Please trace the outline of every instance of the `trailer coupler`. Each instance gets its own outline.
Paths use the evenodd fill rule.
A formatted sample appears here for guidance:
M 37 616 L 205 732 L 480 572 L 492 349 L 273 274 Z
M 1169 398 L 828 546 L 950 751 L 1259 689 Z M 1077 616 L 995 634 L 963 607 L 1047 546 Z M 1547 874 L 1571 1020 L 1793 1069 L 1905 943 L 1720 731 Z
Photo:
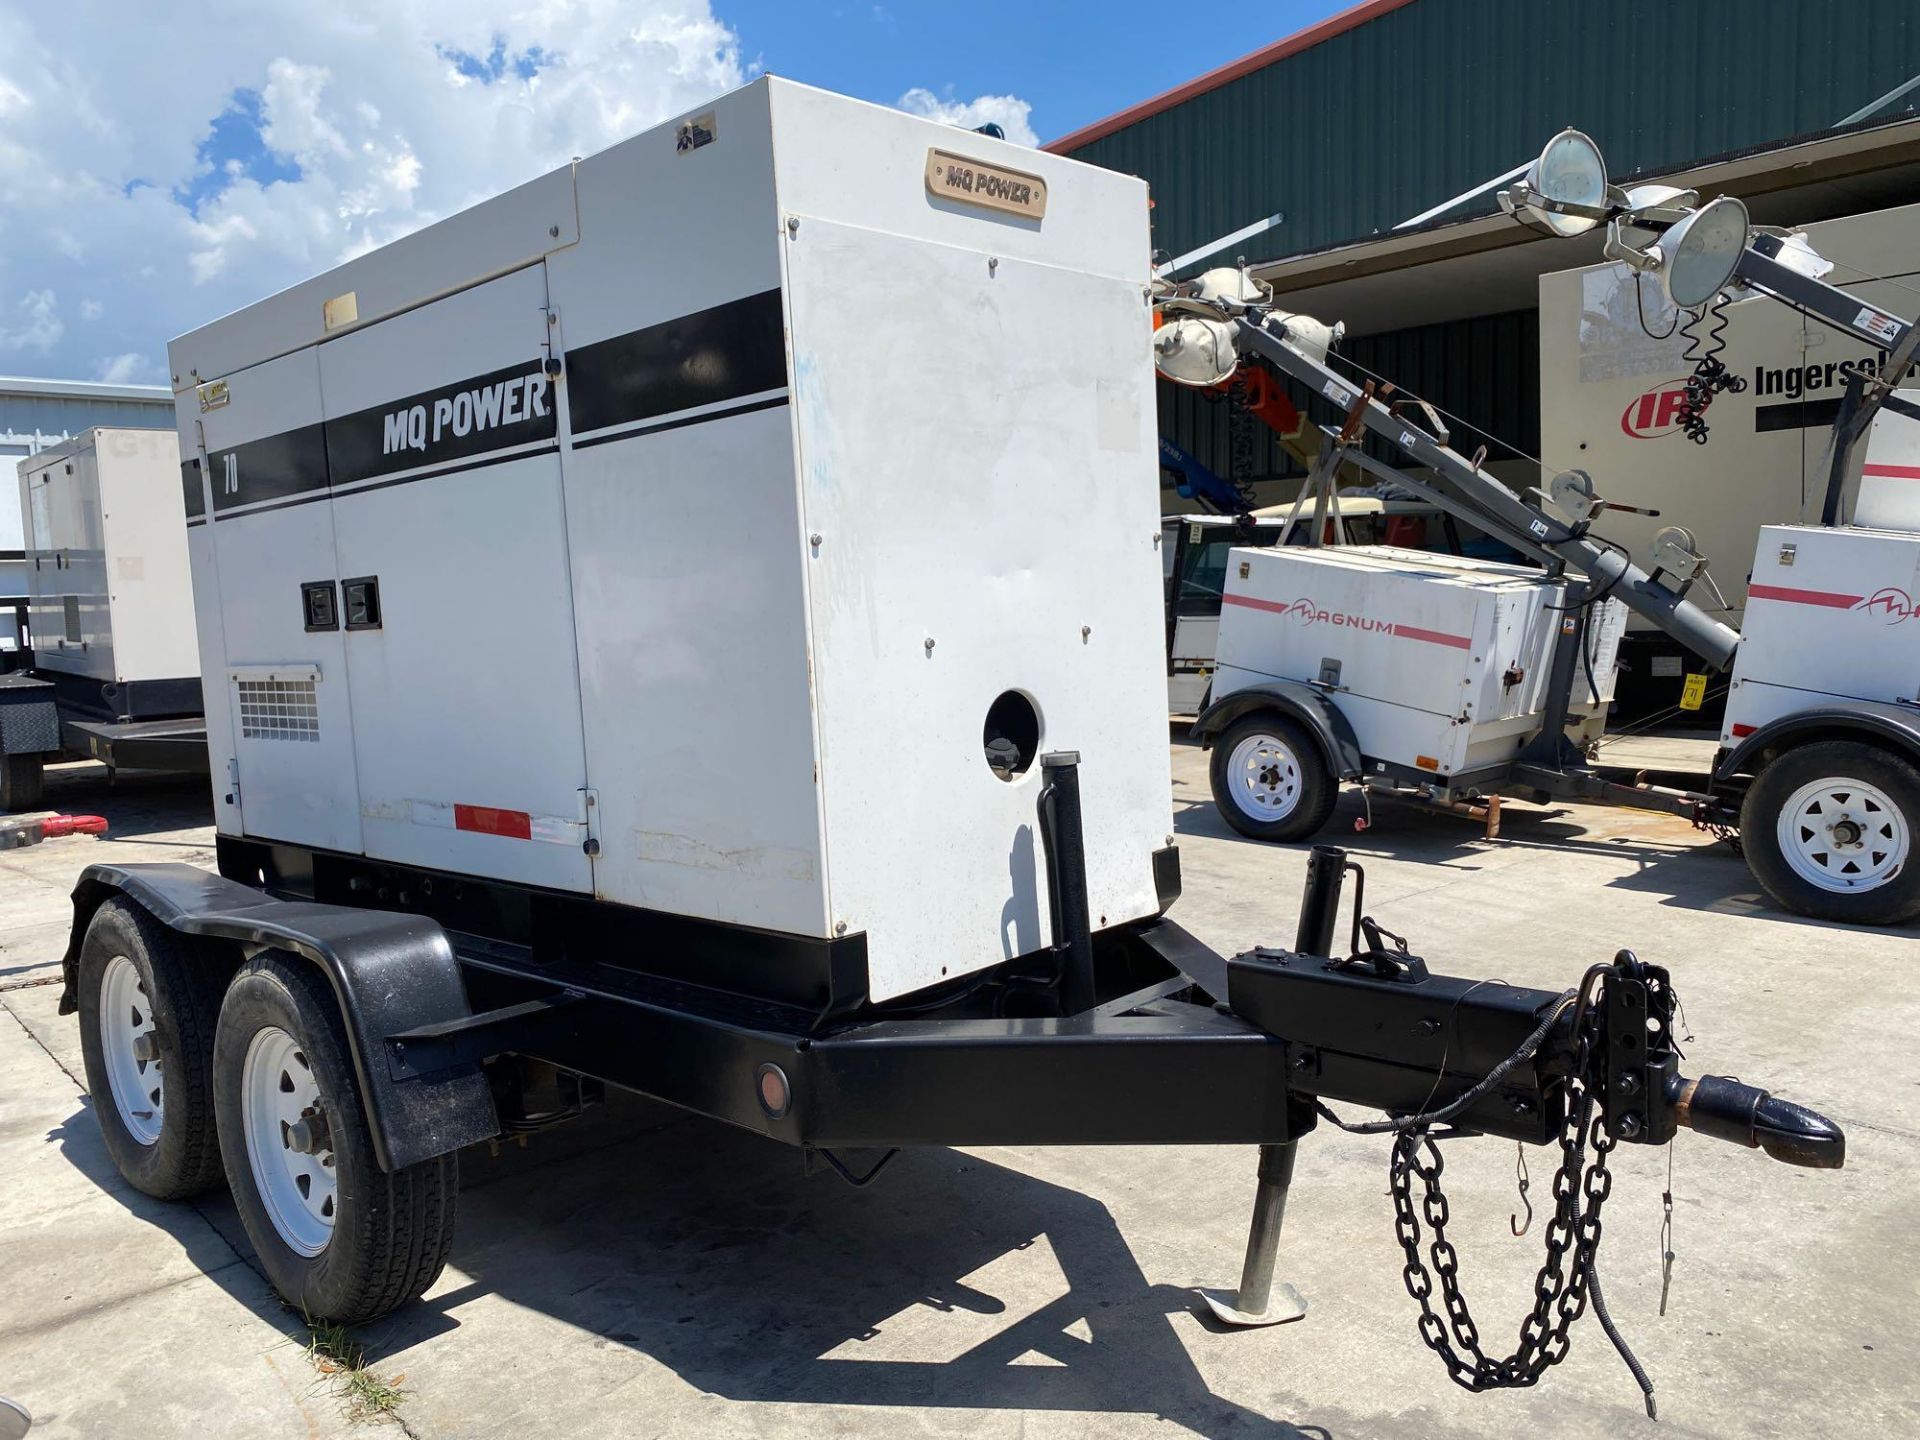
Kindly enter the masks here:
M 1241 1288 L 1236 1294 L 1205 1293 L 1215 1318 L 1236 1325 L 1269 1324 L 1303 1315 L 1305 1303 L 1291 1286 L 1275 1286 L 1273 1272 L 1297 1137 L 1319 1116 L 1346 1132 L 1393 1136 L 1389 1176 L 1407 1288 L 1421 1308 L 1419 1335 L 1442 1357 L 1453 1380 L 1472 1391 L 1530 1385 L 1567 1354 L 1567 1328 L 1591 1305 L 1654 1410 L 1652 1386 L 1607 1313 L 1596 1268 L 1602 1208 L 1612 1185 L 1606 1157 L 1616 1144 L 1667 1144 L 1681 1128 L 1756 1148 L 1785 1163 L 1836 1169 L 1844 1163 L 1845 1135 L 1824 1116 L 1736 1080 L 1680 1075 L 1672 1030 L 1676 1004 L 1668 973 L 1625 950 L 1589 969 L 1578 987 L 1560 994 L 1433 974 L 1405 943 L 1363 917 L 1357 892 L 1350 954 L 1333 954 L 1343 877 L 1358 868 L 1336 847 L 1313 850 L 1295 949 L 1257 949 L 1230 960 L 1228 987 L 1232 1011 L 1285 1044 L 1290 1112 L 1305 1110 L 1286 1143 L 1265 1145 Z M 1439 1141 L 1475 1133 L 1559 1147 L 1561 1155 L 1545 1237 L 1546 1259 L 1514 1354 L 1488 1357 L 1457 1284 L 1457 1256 L 1448 1240 Z M 1331 1099 L 1385 1110 L 1385 1120 L 1352 1122 L 1328 1108 Z

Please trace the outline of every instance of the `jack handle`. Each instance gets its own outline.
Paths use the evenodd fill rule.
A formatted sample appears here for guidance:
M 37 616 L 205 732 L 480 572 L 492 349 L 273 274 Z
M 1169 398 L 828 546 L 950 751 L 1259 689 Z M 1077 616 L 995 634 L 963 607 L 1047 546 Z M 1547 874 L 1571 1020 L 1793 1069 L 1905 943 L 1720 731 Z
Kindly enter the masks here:
M 1763 1150 L 1770 1158 L 1804 1168 L 1839 1169 L 1845 1164 L 1845 1136 L 1838 1125 L 1818 1113 L 1731 1078 L 1710 1075 L 1692 1079 L 1675 1075 L 1666 1084 L 1675 1122 L 1704 1135 Z

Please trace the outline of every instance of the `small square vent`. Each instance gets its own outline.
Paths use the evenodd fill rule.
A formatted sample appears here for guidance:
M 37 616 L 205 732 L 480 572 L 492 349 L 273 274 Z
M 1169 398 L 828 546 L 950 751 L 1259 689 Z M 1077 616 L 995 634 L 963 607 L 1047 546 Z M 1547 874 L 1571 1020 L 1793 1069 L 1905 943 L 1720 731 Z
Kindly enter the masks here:
M 313 742 L 319 741 L 319 728 L 316 683 L 312 678 L 236 678 L 242 738 Z

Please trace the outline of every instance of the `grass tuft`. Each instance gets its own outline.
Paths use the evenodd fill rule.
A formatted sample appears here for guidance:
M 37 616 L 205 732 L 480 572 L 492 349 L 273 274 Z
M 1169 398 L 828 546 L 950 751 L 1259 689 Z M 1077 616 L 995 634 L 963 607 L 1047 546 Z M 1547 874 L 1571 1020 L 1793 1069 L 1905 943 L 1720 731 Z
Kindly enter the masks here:
M 366 1367 L 364 1349 L 343 1326 L 329 1322 L 306 1320 L 309 1336 L 306 1348 L 307 1358 L 317 1371 L 331 1383 L 352 1422 L 375 1420 L 391 1416 L 404 1397 L 403 1374 L 384 1380 Z

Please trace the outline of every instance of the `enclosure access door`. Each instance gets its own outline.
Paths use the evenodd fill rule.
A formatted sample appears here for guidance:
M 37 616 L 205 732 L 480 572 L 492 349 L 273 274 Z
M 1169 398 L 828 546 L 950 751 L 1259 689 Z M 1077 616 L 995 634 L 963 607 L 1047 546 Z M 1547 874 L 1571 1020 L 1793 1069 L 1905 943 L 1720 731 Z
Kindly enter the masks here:
M 360 814 L 342 637 L 337 628 L 314 625 L 303 601 L 303 583 L 333 576 L 336 550 L 328 494 L 317 356 L 311 347 L 224 377 L 227 402 L 207 409 L 198 418 L 199 461 L 183 478 L 202 504 L 188 507 L 217 823 L 224 831 L 348 853 L 360 849 Z M 223 703 L 231 754 L 221 754 Z
M 338 609 L 350 676 L 365 851 L 379 858 L 578 891 L 590 891 L 585 767 L 557 434 L 556 377 L 548 375 L 545 267 L 536 265 L 327 342 L 319 348 L 337 553 Z

